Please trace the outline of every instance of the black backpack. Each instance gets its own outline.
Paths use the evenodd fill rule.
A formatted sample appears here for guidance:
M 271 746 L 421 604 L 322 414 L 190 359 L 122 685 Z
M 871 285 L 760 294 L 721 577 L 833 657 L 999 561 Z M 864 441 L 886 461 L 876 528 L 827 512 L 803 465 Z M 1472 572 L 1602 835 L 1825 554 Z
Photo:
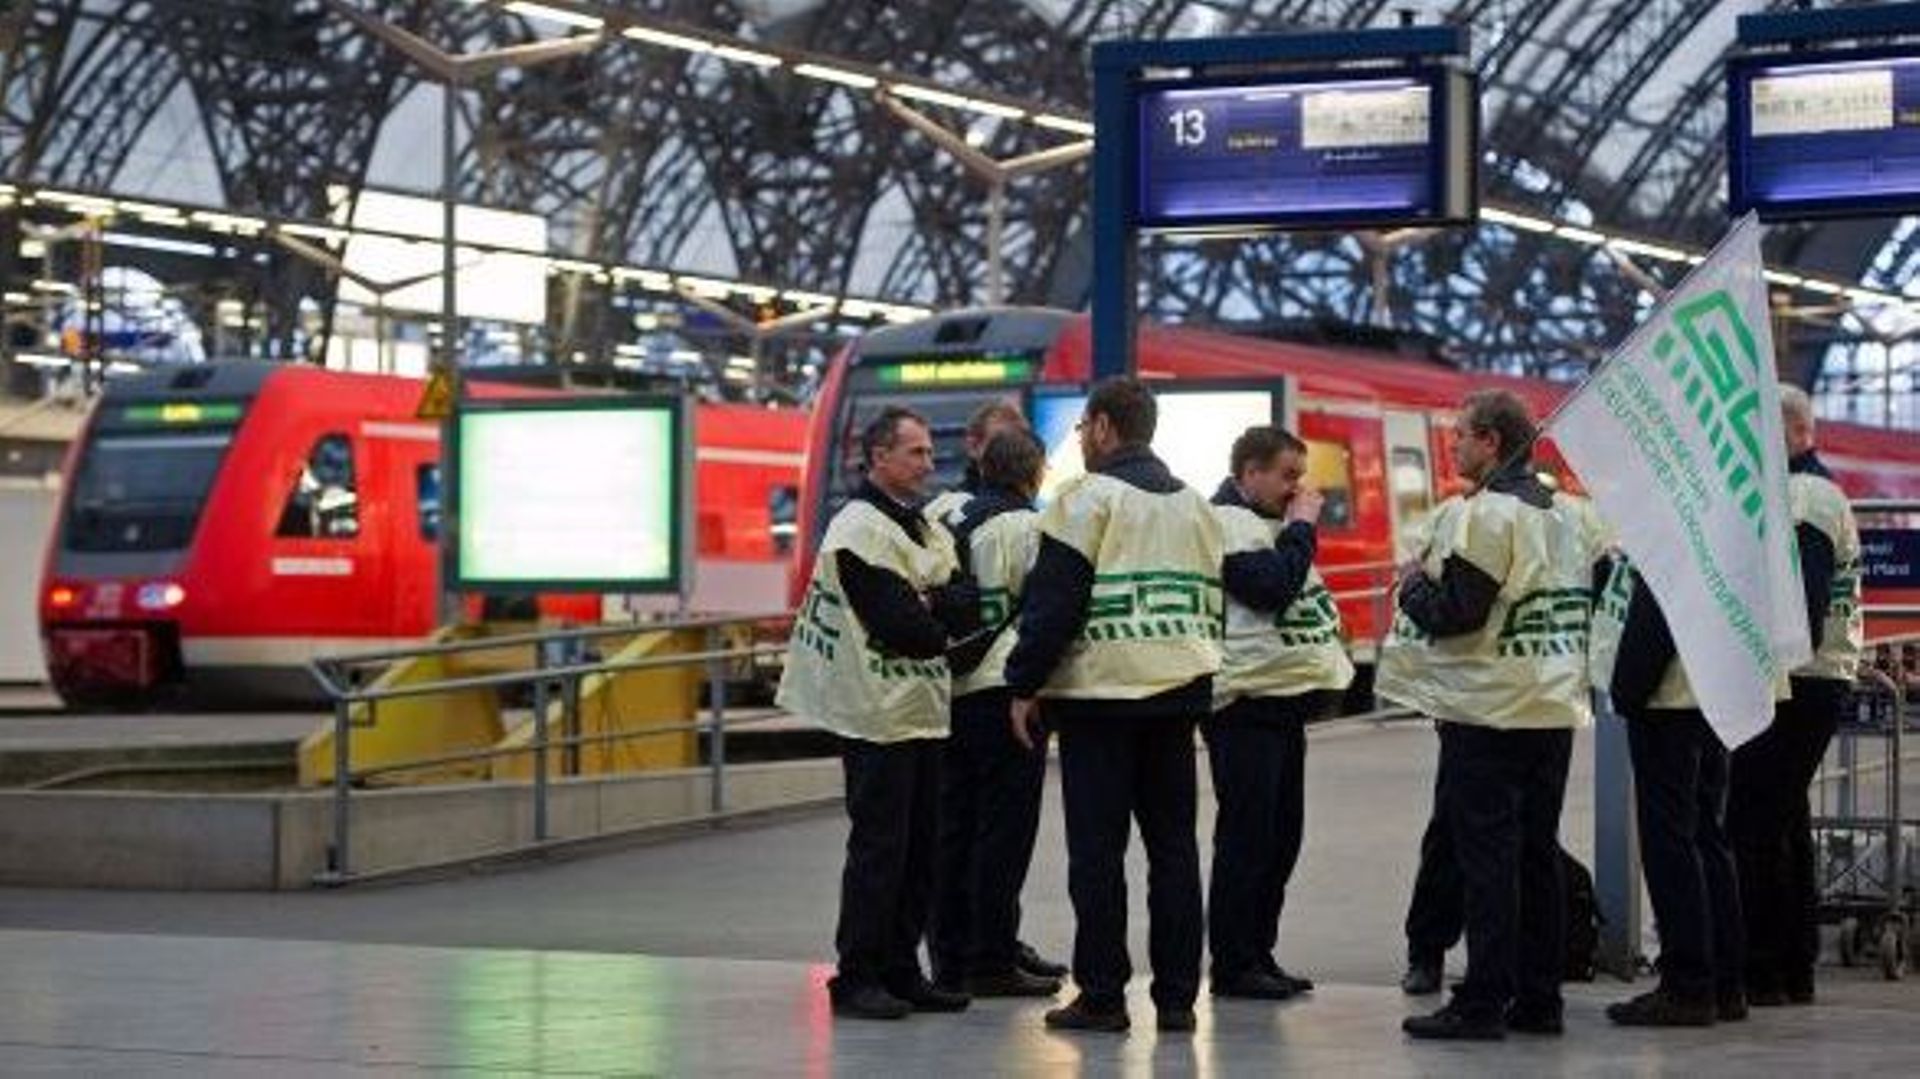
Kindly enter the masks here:
M 972 582 L 976 580 L 971 562 L 971 538 L 979 527 L 1000 514 L 1027 507 L 991 497 L 975 496 L 959 512 L 959 520 L 953 524 L 944 518 L 937 523 L 952 535 L 959 567 L 959 578 Z M 954 677 L 969 675 L 978 668 L 1002 633 L 1017 620 L 1023 596 L 1014 600 L 1005 617 L 997 623 L 987 625 L 954 643 L 947 651 L 948 668 Z
M 1560 853 L 1564 886 L 1566 955 L 1562 980 L 1588 982 L 1595 980 L 1598 971 L 1599 927 L 1604 923 L 1599 911 L 1592 873 L 1576 858 L 1561 847 Z

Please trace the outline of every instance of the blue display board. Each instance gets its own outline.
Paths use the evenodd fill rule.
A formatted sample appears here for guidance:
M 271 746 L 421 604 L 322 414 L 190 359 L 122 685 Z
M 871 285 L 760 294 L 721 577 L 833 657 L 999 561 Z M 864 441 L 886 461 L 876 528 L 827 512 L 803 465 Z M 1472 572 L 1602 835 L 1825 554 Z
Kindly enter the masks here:
M 1920 46 L 1749 56 L 1728 61 L 1729 210 L 1734 216 L 1756 209 L 1764 219 L 1920 213 Z
M 1344 225 L 1442 223 L 1470 218 L 1474 212 L 1477 99 L 1471 74 L 1449 67 L 1424 66 L 1364 73 L 1294 73 L 1157 88 L 1145 82 L 1137 95 L 1138 192 L 1135 225 L 1148 230 L 1251 232 Z

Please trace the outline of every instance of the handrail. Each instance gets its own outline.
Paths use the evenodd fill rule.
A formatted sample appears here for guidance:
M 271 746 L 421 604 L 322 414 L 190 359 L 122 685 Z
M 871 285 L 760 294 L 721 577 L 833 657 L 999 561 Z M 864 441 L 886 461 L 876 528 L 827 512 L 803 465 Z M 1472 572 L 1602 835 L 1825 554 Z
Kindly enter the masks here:
M 558 628 L 521 633 L 436 643 L 424 643 L 411 647 L 347 653 L 318 657 L 312 662 L 342 665 L 361 665 L 429 655 L 450 654 L 468 651 L 483 651 L 563 640 L 584 640 L 681 630 L 717 628 L 722 626 L 791 620 L 795 612 L 784 611 L 732 616 L 718 616 Z
M 711 802 L 716 816 L 727 813 L 725 793 L 726 670 L 729 663 L 785 653 L 785 643 L 712 648 L 726 627 L 771 625 L 792 621 L 792 611 L 716 616 L 555 629 L 314 658 L 307 670 L 333 701 L 333 834 L 326 869 L 315 878 L 319 884 L 338 884 L 350 879 L 351 790 L 370 777 L 439 766 L 533 754 L 533 832 L 535 843 L 548 840 L 548 753 L 560 750 L 570 762 L 581 747 L 706 729 L 710 740 Z M 530 685 L 533 693 L 533 736 L 525 746 L 486 748 L 393 762 L 354 771 L 350 749 L 353 706 L 375 708 L 380 701 Z M 592 735 L 579 734 L 575 720 L 580 684 L 588 677 L 689 666 L 706 666 L 709 691 L 708 720 Z M 343 685 L 351 668 L 383 662 L 532 646 L 532 668 L 387 686 Z M 709 648 L 622 660 L 582 661 L 568 651 L 585 640 L 704 630 Z M 550 737 L 547 716 L 550 689 L 557 688 L 566 715 L 562 738 Z M 571 646 L 549 663 L 549 646 Z

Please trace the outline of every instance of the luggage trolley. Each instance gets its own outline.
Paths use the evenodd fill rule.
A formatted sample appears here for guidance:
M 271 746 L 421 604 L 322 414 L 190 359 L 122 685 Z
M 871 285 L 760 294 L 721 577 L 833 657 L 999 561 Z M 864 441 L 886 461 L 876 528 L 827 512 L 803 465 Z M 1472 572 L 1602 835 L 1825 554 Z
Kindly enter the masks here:
M 1864 666 L 1854 689 L 1853 707 L 1838 725 L 1828 757 L 1815 781 L 1818 792 L 1812 822 L 1819 922 L 1839 925 L 1838 954 L 1842 966 L 1853 966 L 1876 954 L 1886 979 L 1903 978 L 1913 947 L 1920 880 L 1906 854 L 1920 822 L 1903 817 L 1901 782 L 1904 737 L 1915 720 L 1906 710 L 1906 665 L 1920 656 L 1911 644 L 1883 647 L 1882 656 L 1892 659 L 1893 675 L 1875 665 Z

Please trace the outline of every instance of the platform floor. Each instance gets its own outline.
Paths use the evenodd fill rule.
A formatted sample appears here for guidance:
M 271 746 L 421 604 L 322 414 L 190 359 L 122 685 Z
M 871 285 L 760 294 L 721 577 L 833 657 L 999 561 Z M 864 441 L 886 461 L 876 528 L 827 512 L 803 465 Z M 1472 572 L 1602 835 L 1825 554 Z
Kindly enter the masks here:
M 983 1002 L 961 1016 L 920 1016 L 897 1024 L 833 1021 L 824 994 L 844 819 L 830 812 L 567 861 L 425 883 L 296 894 L 190 894 L 0 889 L 0 1073 L 299 1075 L 434 1071 L 575 1074 L 986 1074 L 1093 1073 L 1385 1075 L 1920 1074 L 1920 982 L 1886 983 L 1866 970 L 1823 969 L 1819 1006 L 1759 1011 L 1751 1022 L 1701 1031 L 1641 1032 L 1612 1029 L 1600 1009 L 1642 988 L 1609 981 L 1571 988 L 1568 1036 L 1470 1047 L 1410 1043 L 1397 1031 L 1400 1017 L 1433 1001 L 1408 1002 L 1394 987 L 1401 959 L 1399 925 L 1431 782 L 1434 736 L 1422 727 L 1317 731 L 1310 748 L 1309 837 L 1283 929 L 1282 962 L 1322 983 L 1310 998 L 1281 1005 L 1202 1001 L 1199 1033 L 1175 1038 L 1152 1033 L 1143 981 L 1135 983 L 1137 1028 L 1130 1036 L 1055 1036 L 1039 1027 L 1042 1002 Z M 1053 785 L 1027 898 L 1025 937 L 1058 956 L 1071 939 L 1056 791 Z M 1587 849 L 1592 819 L 1587 741 L 1580 741 L 1564 833 L 1577 853 Z M 1144 967 L 1143 873 L 1131 891 L 1136 962 Z

